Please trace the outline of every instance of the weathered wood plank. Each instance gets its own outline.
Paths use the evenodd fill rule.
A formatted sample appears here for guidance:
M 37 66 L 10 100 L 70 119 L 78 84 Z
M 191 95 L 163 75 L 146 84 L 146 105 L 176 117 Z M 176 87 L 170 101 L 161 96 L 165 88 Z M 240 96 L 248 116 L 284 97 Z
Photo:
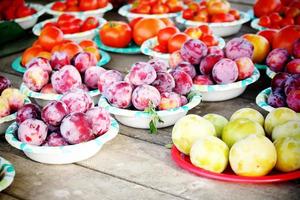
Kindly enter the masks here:
M 7 194 L 3 193 L 5 192 L 0 192 L 0 200 L 18 200 L 18 198 L 16 198 Z

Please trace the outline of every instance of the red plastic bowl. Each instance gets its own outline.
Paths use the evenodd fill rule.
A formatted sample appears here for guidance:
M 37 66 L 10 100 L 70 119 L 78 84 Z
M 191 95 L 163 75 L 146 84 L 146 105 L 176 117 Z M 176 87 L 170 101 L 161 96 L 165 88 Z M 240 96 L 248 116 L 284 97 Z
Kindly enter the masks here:
M 233 182 L 246 183 L 262 183 L 281 182 L 290 180 L 299 179 L 300 177 L 300 170 L 294 171 L 295 172 L 284 173 L 273 170 L 271 173 L 266 176 L 258 177 L 249 177 L 239 176 L 235 174 L 234 173 L 229 167 L 222 173 L 221 174 L 208 171 L 197 167 L 192 164 L 190 160 L 189 156 L 187 156 L 182 153 L 173 145 L 172 149 L 171 150 L 172 159 L 182 168 L 199 176 L 217 180 Z

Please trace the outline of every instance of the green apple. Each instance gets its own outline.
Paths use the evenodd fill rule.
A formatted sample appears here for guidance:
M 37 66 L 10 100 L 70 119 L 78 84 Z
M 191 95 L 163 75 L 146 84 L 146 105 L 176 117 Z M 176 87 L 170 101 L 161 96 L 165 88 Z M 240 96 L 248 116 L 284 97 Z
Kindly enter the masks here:
M 252 177 L 263 176 L 267 174 L 272 170 L 276 163 L 277 157 L 275 146 L 273 144 L 268 138 L 262 135 L 257 135 L 253 134 L 255 135 L 250 135 L 234 144 L 230 150 L 229 155 L 229 162 L 232 169 L 237 175 L 244 176 L 248 176 Z
M 265 135 L 265 134 L 264 130 L 260 124 L 256 122 L 249 119 L 243 118 L 239 118 L 229 122 L 224 128 L 222 132 L 222 140 L 227 144 L 229 148 L 235 143 L 240 140 L 252 134 Z
M 283 124 L 275 126 L 273 129 L 272 134 L 272 140 L 274 141 L 279 138 L 286 137 L 290 136 L 297 137 L 300 139 L 300 120 L 292 120 Z
M 201 138 L 195 143 L 193 145 L 190 152 L 190 157 L 192 164 L 203 169 L 214 172 L 218 173 L 222 173 L 226 168 L 228 163 L 228 159 L 229 149 L 227 145 L 221 140 L 218 138 L 214 136 L 206 136 L 208 137 Z
M 224 117 L 220 115 L 216 114 L 206 114 L 206 115 L 202 117 L 208 120 L 213 124 L 216 130 L 217 137 L 221 138 L 222 131 L 224 127 L 228 122 L 228 120 Z
M 276 168 L 277 169 L 283 172 L 289 172 L 294 171 L 300 169 L 300 140 L 299 138 L 291 137 L 283 137 L 285 138 L 280 138 L 276 140 L 275 140 L 274 144 L 277 152 L 277 162 L 275 166 Z
M 288 121 L 293 120 L 297 120 L 298 117 L 297 116 L 296 112 L 295 112 L 291 109 L 284 107 L 280 107 L 282 108 L 277 108 L 271 111 L 267 116 L 264 124 L 265 130 L 268 136 L 271 136 L 272 132 L 274 127 L 285 123 Z
M 251 108 L 242 108 L 233 113 L 230 119 L 230 121 L 240 118 L 246 118 L 251 120 L 254 121 L 258 122 L 262 127 L 264 123 L 264 118 L 262 114 L 256 110 Z
M 191 147 L 196 141 L 197 140 L 201 138 L 209 135 L 216 136 L 216 132 L 214 127 L 212 123 L 204 118 L 197 115 L 191 114 L 190 114 L 183 117 L 175 123 L 175 124 L 172 131 L 172 139 L 173 143 L 177 148 L 178 150 L 187 155 L 189 155 Z

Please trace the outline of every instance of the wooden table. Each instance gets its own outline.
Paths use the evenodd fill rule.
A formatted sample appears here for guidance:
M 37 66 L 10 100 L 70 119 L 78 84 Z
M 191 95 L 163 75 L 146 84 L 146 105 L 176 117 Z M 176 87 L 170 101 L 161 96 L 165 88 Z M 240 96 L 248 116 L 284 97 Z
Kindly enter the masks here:
M 65 165 L 51 165 L 41 164 L 30 160 L 20 151 L 12 147 L 5 141 L 4 137 L 0 135 L 0 155 L 12 162 L 16 170 L 15 180 L 9 188 L 0 193 L 0 199 L 173 199 L 246 199 L 299 199 L 300 189 L 300 180 L 274 184 L 237 184 L 212 180 L 196 176 L 179 168 L 171 159 L 170 150 L 165 145 L 170 144 L 172 127 L 160 129 L 158 135 L 151 135 L 145 130 L 129 128 L 121 125 L 119 135 L 112 141 L 104 145 L 103 149 L 93 157 L 87 160 L 73 164 Z M 200 115 L 208 113 L 217 113 L 229 117 L 236 110 L 243 107 L 251 107 L 257 109 L 265 115 L 267 114 L 255 105 L 255 96 L 270 84 L 270 80 L 266 77 L 265 72 L 261 71 L 261 77 L 258 82 L 250 86 L 243 95 L 232 100 L 216 103 L 209 103 L 203 102 L 190 112 Z M 122 55 L 110 53 L 112 60 L 105 68 L 120 70 L 126 72 L 134 62 L 148 60 L 145 55 Z M 5 76 L 12 80 L 15 87 L 19 87 L 23 76 L 11 69 L 11 62 L 22 53 L 0 58 L 0 74 Z M 235 3 L 234 7 L 245 11 L 252 7 L 248 5 Z M 238 35 L 248 32 L 254 32 L 247 23 Z M 108 13 L 105 17 L 110 20 L 116 17 L 116 13 Z

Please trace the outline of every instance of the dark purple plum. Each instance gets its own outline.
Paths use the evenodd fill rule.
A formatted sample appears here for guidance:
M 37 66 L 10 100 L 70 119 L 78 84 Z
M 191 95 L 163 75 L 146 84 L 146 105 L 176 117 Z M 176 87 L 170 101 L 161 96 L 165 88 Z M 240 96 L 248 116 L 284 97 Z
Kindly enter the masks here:
M 284 87 L 285 82 L 288 77 L 290 77 L 290 74 L 284 72 L 281 72 L 277 73 L 274 77 L 271 82 L 271 87 L 273 92 L 276 88 L 280 88 L 283 89 Z
M 40 108 L 36 105 L 32 103 L 28 103 L 30 104 L 26 104 L 17 111 L 16 120 L 17 123 L 20 124 L 27 119 L 40 119 L 41 115 L 41 111 Z
M 287 96 L 288 95 L 290 91 L 298 89 L 300 89 L 300 74 L 295 74 L 293 75 L 292 75 L 286 79 L 284 86 L 285 95 Z
M 206 45 L 201 41 L 196 39 L 190 39 L 184 43 L 180 50 L 180 53 L 184 61 L 190 62 L 191 64 L 195 65 L 199 65 L 202 58 L 207 55 L 208 50 Z
M 286 105 L 286 99 L 284 95 L 278 92 L 274 92 L 270 94 L 268 98 L 268 104 L 271 106 L 276 108 L 281 107 L 285 107 Z
M 191 63 L 184 61 L 180 63 L 176 66 L 175 70 L 182 70 L 184 71 L 192 77 L 190 78 L 194 78 L 196 75 L 196 71 L 194 65 L 191 64 Z

